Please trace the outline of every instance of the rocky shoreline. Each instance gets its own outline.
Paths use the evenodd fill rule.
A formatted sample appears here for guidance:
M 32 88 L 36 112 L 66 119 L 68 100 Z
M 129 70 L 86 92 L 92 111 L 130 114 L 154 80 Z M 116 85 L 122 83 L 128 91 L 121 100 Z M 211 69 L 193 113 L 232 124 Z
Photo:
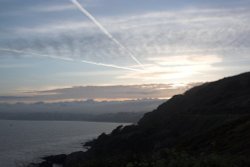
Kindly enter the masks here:
M 73 152 L 69 154 L 62 154 L 47 156 L 41 158 L 42 160 L 42 162 L 38 163 L 32 163 L 27 166 L 29 167 L 69 167 L 76 166 L 76 164 L 75 163 L 80 161 L 81 160 L 85 157 L 85 152 L 81 151 L 76 151 L 78 152 Z

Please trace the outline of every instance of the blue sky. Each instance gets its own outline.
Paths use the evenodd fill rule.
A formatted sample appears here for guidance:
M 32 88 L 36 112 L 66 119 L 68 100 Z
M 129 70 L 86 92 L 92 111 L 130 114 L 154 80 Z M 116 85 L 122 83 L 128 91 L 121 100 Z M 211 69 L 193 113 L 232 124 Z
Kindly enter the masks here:
M 0 0 L 0 77 L 0 96 L 8 96 L 27 95 L 26 92 L 33 91 L 63 88 L 67 87 L 91 85 L 123 85 L 146 84 L 152 83 L 175 84 L 195 82 L 205 82 L 236 74 L 250 70 L 250 0 L 212 0 L 208 1 L 198 0 L 185 0 L 181 1 L 169 0 L 79 0 L 80 4 L 94 16 L 97 20 L 123 47 L 113 41 L 69 0 L 38 1 L 24 0 Z M 138 65 L 129 53 L 133 54 L 136 59 L 141 62 L 142 66 Z

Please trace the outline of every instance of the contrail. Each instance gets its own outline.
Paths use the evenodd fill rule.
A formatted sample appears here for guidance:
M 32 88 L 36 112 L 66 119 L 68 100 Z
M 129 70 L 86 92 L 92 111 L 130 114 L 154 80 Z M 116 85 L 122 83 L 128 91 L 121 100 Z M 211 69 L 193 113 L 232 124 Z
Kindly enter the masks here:
M 15 53 L 28 54 L 34 55 L 40 57 L 46 57 L 54 59 L 58 59 L 68 61 L 74 61 L 74 59 L 65 57 L 61 57 L 48 55 L 38 54 L 39 53 L 29 52 L 31 51 L 27 52 L 22 50 L 11 49 L 5 48 L 0 48 L 1 51 L 11 52 Z
M 32 52 L 28 52 L 20 50 L 4 48 L 0 48 L 0 51 L 12 52 L 17 53 L 25 54 L 29 54 L 41 57 L 45 57 L 54 59 L 58 59 L 66 61 L 79 61 L 83 63 L 94 65 L 108 67 L 119 69 L 128 70 L 137 72 L 141 72 L 142 70 L 137 69 L 128 67 L 120 66 L 112 64 L 109 64 L 96 62 L 85 60 L 79 59 L 81 60 L 69 58 L 67 57 L 63 57 L 47 55 L 40 54 Z
M 85 15 L 91 20 L 93 21 L 95 25 L 99 27 L 102 32 L 115 43 L 121 48 L 126 51 L 133 60 L 143 68 L 143 64 L 137 59 L 131 51 L 122 44 L 115 38 L 113 36 L 99 21 L 84 8 L 77 0 L 71 0 L 72 3 Z
M 80 60 L 81 62 L 95 65 L 109 67 L 121 69 L 134 71 L 138 72 L 142 72 L 142 70 L 128 67 L 113 65 L 115 64 L 108 64 L 96 62 L 84 60 Z

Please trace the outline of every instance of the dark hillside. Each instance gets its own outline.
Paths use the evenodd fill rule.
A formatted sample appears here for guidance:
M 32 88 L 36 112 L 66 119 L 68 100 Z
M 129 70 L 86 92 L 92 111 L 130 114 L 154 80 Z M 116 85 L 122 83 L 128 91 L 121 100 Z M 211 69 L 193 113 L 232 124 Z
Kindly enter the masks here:
M 217 115 L 221 114 L 224 115 L 228 114 L 229 115 L 233 114 L 237 115 L 242 114 L 250 114 L 250 72 L 233 77 L 230 77 L 222 79 L 218 81 L 204 84 L 200 86 L 195 87 L 189 90 L 182 95 L 177 95 L 172 98 L 167 102 L 159 106 L 155 111 L 147 113 L 139 122 L 138 124 L 142 126 L 149 124 L 155 121 L 159 123 L 164 122 L 163 118 L 168 119 L 169 115 L 184 114 L 192 114 L 210 115 L 212 114 Z

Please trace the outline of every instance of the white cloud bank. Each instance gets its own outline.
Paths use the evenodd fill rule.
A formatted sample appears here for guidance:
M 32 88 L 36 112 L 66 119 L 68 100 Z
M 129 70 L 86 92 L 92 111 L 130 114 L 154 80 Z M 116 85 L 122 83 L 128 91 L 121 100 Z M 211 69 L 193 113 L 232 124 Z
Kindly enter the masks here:
M 166 99 L 172 97 L 173 95 L 182 93 L 188 89 L 196 85 L 198 85 L 201 83 L 192 83 L 188 84 L 177 84 L 179 85 L 171 84 L 154 84 L 132 85 L 122 85 L 100 86 L 83 86 L 63 88 L 54 89 L 37 91 L 33 91 L 23 92 L 21 96 L 0 96 L 0 102 L 32 102 L 43 101 L 50 102 L 54 101 L 83 100 L 89 99 L 102 100 L 109 100 L 107 101 L 116 100 L 129 100 L 134 99 L 155 98 Z

